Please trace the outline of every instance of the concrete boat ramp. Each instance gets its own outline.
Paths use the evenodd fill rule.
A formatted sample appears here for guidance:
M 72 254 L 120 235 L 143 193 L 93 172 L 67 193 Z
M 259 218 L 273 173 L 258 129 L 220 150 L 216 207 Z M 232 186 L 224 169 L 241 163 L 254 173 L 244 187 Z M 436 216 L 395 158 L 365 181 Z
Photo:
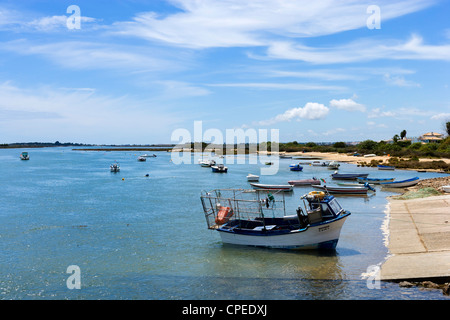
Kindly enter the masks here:
M 412 281 L 428 280 L 436 282 L 450 282 L 450 195 L 436 196 L 406 200 L 400 200 L 390 199 L 389 241 L 388 246 L 390 255 L 380 268 L 380 280 L 391 281 L 413 280 Z

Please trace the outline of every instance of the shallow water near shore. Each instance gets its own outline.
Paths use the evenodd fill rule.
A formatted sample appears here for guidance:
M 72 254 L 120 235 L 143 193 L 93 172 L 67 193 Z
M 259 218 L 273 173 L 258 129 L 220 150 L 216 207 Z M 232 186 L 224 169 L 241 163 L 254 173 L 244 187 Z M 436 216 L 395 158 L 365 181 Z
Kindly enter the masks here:
M 137 162 L 138 152 L 73 151 L 69 148 L 44 148 L 40 149 L 0 149 L 0 190 L 2 197 L 0 216 L 0 299 L 277 299 L 397 299 L 448 299 L 439 291 L 422 291 L 417 288 L 402 288 L 394 283 L 384 282 L 378 284 L 361 276 L 384 261 L 388 253 L 382 228 L 386 218 L 387 197 L 398 193 L 376 187 L 376 193 L 366 196 L 336 196 L 343 207 L 352 213 L 344 225 L 336 250 L 331 252 L 279 250 L 223 245 L 217 232 L 207 229 L 200 200 L 200 191 L 221 188 L 250 188 L 245 176 L 249 173 L 260 174 L 259 169 L 265 167 L 263 160 L 250 165 L 251 155 L 242 156 L 245 163 L 238 164 L 225 157 L 229 172 L 225 174 L 212 173 L 210 168 L 200 167 L 197 163 L 200 155 L 192 154 L 192 164 L 173 164 L 169 152 L 151 152 L 158 155 L 143 162 Z M 329 175 L 334 172 L 323 167 L 304 166 L 303 172 L 290 172 L 288 166 L 296 160 L 280 159 L 280 167 L 277 175 L 261 177 L 260 183 L 286 184 L 288 180 L 316 177 L 325 179 L 328 184 L 334 184 Z M 438 173 L 420 173 L 405 170 L 385 171 L 342 163 L 339 171 L 345 173 L 356 172 L 369 173 L 369 177 L 394 177 L 398 180 L 414 177 L 427 178 L 446 176 Z M 307 187 L 297 187 L 292 194 L 286 196 L 287 210 L 293 213 L 300 202 L 299 197 L 313 189 Z M 66 282 L 70 275 L 66 269 L 72 265 L 79 266 L 81 273 L 81 289 L 68 289 Z M 111 173 L 108 166 L 117 160 L 121 167 L 120 173 Z M 22 151 L 29 151 L 30 161 L 20 161 L 19 156 Z

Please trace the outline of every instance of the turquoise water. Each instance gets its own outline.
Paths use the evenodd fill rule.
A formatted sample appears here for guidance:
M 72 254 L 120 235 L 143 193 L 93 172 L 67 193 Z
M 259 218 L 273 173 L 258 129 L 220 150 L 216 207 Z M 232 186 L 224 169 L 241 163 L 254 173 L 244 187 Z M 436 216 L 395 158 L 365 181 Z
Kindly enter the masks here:
M 341 205 L 352 213 L 345 223 L 335 252 L 310 252 L 279 250 L 223 245 L 217 232 L 207 229 L 200 201 L 200 191 L 218 188 L 247 188 L 246 174 L 257 173 L 264 164 L 237 164 L 228 164 L 228 174 L 218 174 L 197 165 L 198 155 L 193 155 L 191 164 L 177 165 L 170 161 L 170 152 L 156 152 L 157 158 L 148 158 L 146 162 L 137 162 L 138 152 L 118 152 L 74 151 L 70 148 L 45 148 L 40 149 L 0 149 L 0 192 L 1 196 L 0 217 L 0 299 L 297 299 L 446 299 L 439 291 L 421 291 L 416 288 L 400 288 L 397 284 L 381 282 L 381 289 L 370 289 L 367 280 L 362 277 L 371 265 L 379 265 L 388 254 L 381 228 L 386 217 L 386 197 L 395 193 L 383 191 L 378 187 L 376 194 L 367 197 L 355 196 L 337 197 Z M 260 183 L 285 183 L 291 179 L 322 177 L 331 185 L 331 170 L 325 168 L 305 166 L 303 172 L 289 172 L 290 159 L 281 159 L 278 175 L 261 177 Z M 443 174 L 396 170 L 392 172 L 341 164 L 340 172 L 370 172 L 369 177 L 389 177 L 394 175 L 398 180 L 415 176 L 423 178 L 443 176 Z M 81 289 L 68 289 L 66 282 L 70 275 L 66 268 L 74 264 L 80 268 Z M 298 186 L 292 195 L 286 197 L 288 209 L 294 211 L 299 204 L 299 197 L 312 189 Z M 116 160 L 121 166 L 120 173 L 111 173 L 108 166 Z M 20 161 L 19 156 L 22 151 L 29 151 L 30 161 Z

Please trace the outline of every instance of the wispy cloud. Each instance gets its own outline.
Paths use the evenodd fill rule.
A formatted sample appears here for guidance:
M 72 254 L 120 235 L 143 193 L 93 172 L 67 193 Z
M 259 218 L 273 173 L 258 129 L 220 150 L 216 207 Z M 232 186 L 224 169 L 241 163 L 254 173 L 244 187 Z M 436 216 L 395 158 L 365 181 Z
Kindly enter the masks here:
M 16 132 L 19 126 L 27 129 L 20 135 L 29 139 L 40 139 L 51 136 L 55 137 L 62 136 L 66 139 L 79 140 L 101 143 L 110 143 L 116 141 L 128 142 L 122 140 L 121 133 L 129 131 L 139 132 L 142 136 L 141 143 L 152 134 L 155 135 L 157 131 L 167 134 L 170 126 L 179 121 L 179 117 L 175 114 L 163 112 L 159 106 L 127 96 L 110 96 L 101 94 L 91 88 L 58 88 L 46 86 L 41 86 L 33 88 L 22 88 L 14 85 L 10 82 L 0 83 L 0 111 L 1 117 L 0 133 L 4 132 L 3 137 L 7 136 L 6 132 Z
M 171 70 L 175 69 L 174 62 L 157 57 L 154 51 L 140 47 L 136 47 L 131 45 L 118 45 L 110 43 L 75 41 L 67 41 L 39 44 L 23 39 L 3 43 L 1 50 L 11 51 L 23 55 L 38 55 L 62 66 L 75 69 L 104 69 L 113 70 L 124 69 L 130 71 Z
M 425 44 L 420 36 L 413 34 L 409 40 L 405 42 L 401 42 L 397 40 L 359 39 L 347 44 L 332 47 L 320 48 L 310 47 L 290 41 L 277 41 L 272 43 L 267 51 L 267 57 L 274 59 L 281 59 L 305 61 L 310 63 L 319 64 L 348 63 L 383 59 L 402 60 L 437 60 L 450 61 L 450 44 L 433 45 Z
M 212 84 L 208 84 L 209 86 L 214 87 L 227 87 L 246 88 L 263 89 L 290 90 L 299 90 L 297 91 L 306 90 L 333 90 L 335 91 L 346 90 L 346 88 L 342 86 L 325 85 L 321 85 L 298 83 L 273 83 L 254 82 L 250 83 L 228 83 Z
M 307 0 L 289 1 L 256 0 L 247 2 L 239 0 L 216 1 L 170 0 L 172 4 L 180 10 L 176 13 L 163 17 L 153 12 L 144 12 L 137 15 L 130 21 L 119 22 L 115 24 L 116 32 L 124 35 L 133 36 L 153 41 L 158 41 L 173 45 L 193 48 L 265 46 L 271 43 L 275 37 L 297 38 L 322 36 L 365 27 L 368 16 L 367 11 L 368 6 L 373 4 L 373 1 L 362 1 L 344 0 L 337 2 L 324 1 L 312 2 Z M 384 21 L 418 11 L 434 4 L 435 1 L 415 0 L 376 1 L 383 11 L 382 16 Z
M 420 87 L 422 86 L 418 83 L 411 81 L 407 80 L 402 76 L 394 76 L 389 73 L 385 73 L 387 74 L 384 74 L 383 79 L 386 83 L 393 86 L 406 87 Z

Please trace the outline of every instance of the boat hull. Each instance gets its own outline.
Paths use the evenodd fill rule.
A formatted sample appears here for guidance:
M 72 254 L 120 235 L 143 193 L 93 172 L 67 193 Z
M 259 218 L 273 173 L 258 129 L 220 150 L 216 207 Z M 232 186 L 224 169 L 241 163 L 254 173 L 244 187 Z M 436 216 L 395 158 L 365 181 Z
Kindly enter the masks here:
M 378 170 L 395 170 L 395 167 L 393 166 L 387 166 L 379 165 L 378 168 Z
M 391 182 L 381 183 L 380 185 L 384 187 L 393 188 L 403 188 L 410 187 L 415 185 L 419 182 L 419 178 L 413 178 L 415 179 L 403 180 L 405 181 Z
M 223 243 L 229 244 L 272 248 L 289 249 L 298 249 L 302 250 L 311 249 L 335 249 L 338 242 L 342 227 L 350 212 L 335 219 L 310 226 L 304 229 L 295 230 L 282 234 L 270 231 L 264 232 L 253 232 L 251 231 L 240 233 L 231 230 L 218 229 Z
M 250 183 L 253 188 L 258 189 L 266 190 L 281 191 L 291 191 L 293 190 L 293 186 L 291 185 L 268 185 L 262 184 Z
M 329 193 L 336 194 L 348 194 L 355 195 L 355 194 L 359 195 L 363 194 L 363 195 L 367 194 L 368 190 L 368 188 L 364 187 L 326 187 L 326 188 L 322 186 L 312 186 L 316 189 L 323 190 L 325 191 L 325 188 Z
M 289 184 L 295 186 L 315 185 L 319 185 L 321 184 L 320 180 L 309 179 L 306 179 L 302 180 L 294 180 L 288 181 Z
M 357 181 L 363 183 L 364 183 L 379 184 L 387 182 L 391 182 L 395 180 L 395 178 L 378 179 L 374 178 L 357 178 Z
M 345 180 L 355 180 L 358 178 L 365 178 L 369 175 L 367 174 L 332 174 L 332 178 L 334 179 Z

